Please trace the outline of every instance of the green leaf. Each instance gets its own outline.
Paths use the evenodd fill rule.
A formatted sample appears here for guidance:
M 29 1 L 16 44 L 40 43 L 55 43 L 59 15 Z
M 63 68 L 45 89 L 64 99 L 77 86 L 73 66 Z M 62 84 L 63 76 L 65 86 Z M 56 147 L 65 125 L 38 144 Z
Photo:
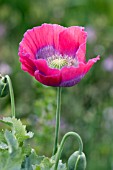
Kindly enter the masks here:
M 8 151 L 9 150 L 5 150 L 2 152 L 0 152 L 0 170 L 20 170 L 21 168 L 21 166 L 24 156 L 22 153 L 20 147 L 18 150 L 14 151 L 12 151 L 14 152 L 10 154 Z
M 5 125 L 9 125 L 12 129 L 12 130 L 16 137 L 19 143 L 20 143 L 29 138 L 32 138 L 33 137 L 33 133 L 32 132 L 28 132 L 27 134 L 26 127 L 26 126 L 22 124 L 23 123 L 19 120 L 21 119 L 17 119 L 13 117 L 14 118 L 8 117 L 3 118 L 2 120 L 0 119 L 1 122 L 7 124 Z
M 41 162 L 39 165 L 34 166 L 34 169 L 32 170 L 53 170 L 51 169 L 54 163 L 51 158 L 50 160 L 48 157 L 45 157 Z
M 45 157 L 42 161 L 40 165 L 41 165 L 41 169 L 44 170 L 50 170 L 50 168 L 51 168 L 53 164 L 49 158 Z
M 29 156 L 27 155 L 30 155 L 31 151 L 31 146 L 29 144 L 23 143 L 22 147 L 21 145 L 22 149 L 22 151 L 25 155 Z
M 32 166 L 33 168 L 33 170 L 54 170 L 55 162 L 56 161 L 52 158 L 45 157 L 41 162 L 40 164 Z M 57 170 L 67 170 L 66 164 L 63 164 L 61 160 L 60 159 Z
M 5 134 L 5 138 L 8 144 L 9 149 L 9 153 L 13 153 L 14 151 L 18 149 L 18 143 L 16 138 L 15 137 L 10 131 L 6 130 L 4 136 Z
M 4 134 L 6 141 L 8 145 L 7 145 L 3 143 L 1 143 L 2 152 L 1 150 L 0 153 L 0 170 L 19 170 L 21 169 L 21 165 L 24 159 L 25 155 L 22 151 L 23 151 L 19 146 L 18 142 L 14 134 L 11 132 L 7 130 L 6 129 Z M 8 149 L 5 148 L 7 147 Z
M 32 138 L 33 137 L 33 133 L 32 132 L 28 132 L 27 134 L 26 127 L 26 126 L 21 124 L 23 123 L 19 120 L 21 119 L 17 120 L 16 118 L 12 118 L 13 128 L 13 130 L 17 139 L 19 143 L 23 142 L 25 139 Z
M 32 165 L 39 164 L 42 162 L 45 157 L 46 156 L 38 156 L 34 150 L 32 148 L 32 151 L 29 157 L 30 157 L 30 158 Z
M 22 170 L 33 170 L 36 166 L 34 165 L 37 165 L 41 163 L 41 162 L 44 158 L 44 156 L 39 156 L 34 152 L 36 151 L 32 150 L 30 155 L 25 158 L 25 160 L 22 165 Z
M 22 167 L 22 170 L 33 170 L 30 158 L 28 157 L 26 157 L 24 163 L 22 165 L 23 169 Z

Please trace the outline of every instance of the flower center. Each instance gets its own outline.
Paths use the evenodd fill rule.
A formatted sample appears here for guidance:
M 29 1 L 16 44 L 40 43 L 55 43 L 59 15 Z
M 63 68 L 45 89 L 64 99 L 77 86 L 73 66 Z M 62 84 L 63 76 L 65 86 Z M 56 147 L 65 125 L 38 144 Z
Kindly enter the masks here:
M 65 66 L 73 66 L 77 67 L 78 66 L 78 62 L 76 58 L 73 58 L 66 55 L 65 56 L 59 55 L 54 55 L 52 56 L 47 58 L 48 65 L 52 68 L 55 68 L 60 69 Z
M 51 67 L 61 69 L 62 67 L 67 65 L 68 64 L 67 60 L 62 58 L 57 58 L 59 59 L 55 59 L 51 61 L 50 66 Z

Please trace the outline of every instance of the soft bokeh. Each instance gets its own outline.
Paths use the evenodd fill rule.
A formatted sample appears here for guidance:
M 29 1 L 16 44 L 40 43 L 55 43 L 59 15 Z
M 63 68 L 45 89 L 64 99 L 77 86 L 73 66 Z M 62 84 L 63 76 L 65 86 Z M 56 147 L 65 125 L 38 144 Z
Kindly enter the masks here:
M 28 74 L 21 71 L 18 54 L 18 45 L 22 38 L 25 31 L 30 28 L 40 25 L 43 23 L 56 23 L 67 27 L 74 25 L 85 26 L 87 33 L 88 31 L 87 54 L 87 60 L 94 57 L 100 53 L 101 60 L 93 66 L 91 70 L 78 85 L 70 88 L 62 88 L 62 102 L 61 125 L 61 137 L 66 132 L 72 130 L 78 132 L 81 136 L 84 142 L 84 151 L 87 156 L 87 170 L 113 170 L 113 131 L 112 133 L 113 125 L 113 4 L 112 0 L 53 0 L 55 1 L 47 0 L 1 0 L 0 3 L 0 71 L 11 76 L 15 94 L 17 117 L 22 119 L 22 120 L 28 127 L 31 131 L 35 132 L 35 136 L 30 142 L 33 147 L 37 149 L 37 153 L 40 155 L 46 154 L 47 156 L 51 156 L 53 143 L 55 119 L 56 97 L 56 88 L 48 87 L 42 85 L 37 82 L 31 77 Z M 65 146 L 62 157 L 66 160 L 72 152 L 78 148 L 77 143 L 73 139 L 69 139 Z M 10 101 L 9 97 L 0 99 L 0 117 L 10 115 Z M 2 124 L 0 124 L 0 128 L 2 129 Z

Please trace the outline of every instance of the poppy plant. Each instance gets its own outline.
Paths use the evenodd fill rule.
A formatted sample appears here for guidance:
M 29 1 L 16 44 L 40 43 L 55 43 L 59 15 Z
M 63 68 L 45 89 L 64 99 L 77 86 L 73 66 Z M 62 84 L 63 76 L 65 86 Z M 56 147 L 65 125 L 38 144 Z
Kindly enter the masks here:
M 23 70 L 27 72 L 31 75 L 35 77 L 35 79 L 39 81 L 41 83 L 48 86 L 63 87 L 67 87 L 72 86 L 80 82 L 80 81 L 90 69 L 96 61 L 100 59 L 98 55 L 96 58 L 90 59 L 87 63 L 85 58 L 87 33 L 85 32 L 83 27 L 76 26 L 72 26 L 67 28 L 56 24 L 43 24 L 43 25 L 35 27 L 34 28 L 29 30 L 25 33 L 23 38 L 19 46 L 19 53 L 21 65 Z

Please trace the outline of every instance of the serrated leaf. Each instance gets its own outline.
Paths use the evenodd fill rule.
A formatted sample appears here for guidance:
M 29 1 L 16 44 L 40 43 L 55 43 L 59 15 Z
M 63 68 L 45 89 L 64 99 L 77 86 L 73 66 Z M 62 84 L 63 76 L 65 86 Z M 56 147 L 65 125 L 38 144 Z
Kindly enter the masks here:
M 26 130 L 26 126 L 22 124 L 23 123 L 19 120 L 21 119 L 17 119 L 13 117 L 14 118 L 8 117 L 3 118 L 2 120 L 0 119 L 1 122 L 7 124 L 5 125 L 9 125 L 12 129 L 12 130 L 16 137 L 19 143 L 20 143 L 29 138 L 32 138 L 34 134 L 31 132 L 27 132 Z
M 26 127 L 25 125 L 22 125 L 22 123 L 19 118 L 18 121 L 16 118 L 12 118 L 13 128 L 13 129 L 15 133 L 15 135 L 19 143 L 23 142 L 24 140 L 29 138 L 33 137 L 33 133 L 32 132 L 28 132 L 27 134 Z
M 31 154 L 25 158 L 25 159 L 22 165 L 22 170 L 32 170 L 36 167 L 34 166 L 37 165 L 41 163 L 41 162 L 44 158 L 44 156 L 39 156 L 34 152 L 36 151 L 32 150 Z
M 46 156 L 38 156 L 34 150 L 32 150 L 30 155 L 29 156 L 32 166 L 33 165 L 37 164 L 37 165 L 41 163 L 45 157 Z
M 17 120 L 16 118 L 12 118 L 13 125 L 13 129 L 15 132 L 15 134 L 20 144 L 21 141 L 22 143 L 25 138 L 27 132 L 26 131 L 26 126 L 21 124 L 23 123 L 19 120 L 21 119 Z
M 34 170 L 50 170 L 52 168 L 53 164 L 52 160 L 47 157 L 45 157 L 40 164 L 35 166 Z
M 50 161 L 49 158 L 44 158 L 42 162 L 41 161 L 41 165 L 40 165 L 42 170 L 49 170 L 52 166 L 53 165 Z
M 8 145 L 9 151 L 9 153 L 13 153 L 14 151 L 18 149 L 18 143 L 16 138 L 15 137 L 10 131 L 6 130 L 4 135 Z

